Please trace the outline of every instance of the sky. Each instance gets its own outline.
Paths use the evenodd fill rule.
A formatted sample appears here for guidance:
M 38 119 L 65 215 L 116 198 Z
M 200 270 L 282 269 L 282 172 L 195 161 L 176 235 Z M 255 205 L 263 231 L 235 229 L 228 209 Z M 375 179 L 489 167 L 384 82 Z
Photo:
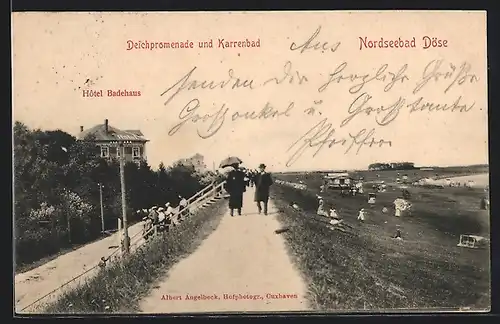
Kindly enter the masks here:
M 264 162 L 270 170 L 281 171 L 366 168 L 370 163 L 408 161 L 421 165 L 444 166 L 488 163 L 487 123 L 486 24 L 484 14 L 480 13 L 339 13 L 255 13 L 13 13 L 13 118 L 32 128 L 60 129 L 76 136 L 81 126 L 89 128 L 108 119 L 111 126 L 121 129 L 140 129 L 148 140 L 147 159 L 154 168 L 162 161 L 167 165 L 200 152 L 209 168 L 228 156 L 238 156 L 248 168 Z M 129 40 L 133 42 L 148 40 L 153 42 L 192 41 L 195 48 L 144 50 L 127 50 Z M 416 39 L 417 48 L 360 48 L 360 37 L 376 40 Z M 261 47 L 219 48 L 219 39 L 258 42 Z M 447 39 L 447 47 L 422 49 L 425 35 Z M 107 90 L 141 91 L 141 96 L 107 97 Z M 464 109 L 428 111 L 430 107 L 455 104 Z M 83 90 L 103 91 L 104 97 L 83 97 Z M 214 48 L 198 48 L 198 41 L 213 40 Z M 227 83 L 225 87 L 205 88 L 210 80 Z M 390 87 L 390 79 L 399 72 L 403 75 Z M 430 74 L 429 80 L 419 91 L 416 86 Z M 372 80 L 360 86 L 361 76 L 366 75 Z M 310 38 L 310 47 L 317 45 L 317 50 L 302 45 Z

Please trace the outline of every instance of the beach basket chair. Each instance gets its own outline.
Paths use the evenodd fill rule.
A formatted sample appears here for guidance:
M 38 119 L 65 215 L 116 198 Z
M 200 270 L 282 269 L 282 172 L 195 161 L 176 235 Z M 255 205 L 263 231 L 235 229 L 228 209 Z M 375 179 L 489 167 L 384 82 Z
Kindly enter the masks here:
M 460 235 L 460 240 L 458 244 L 456 245 L 459 247 L 474 248 L 474 249 L 486 247 L 488 243 L 488 239 L 484 238 L 485 237 L 474 235 Z

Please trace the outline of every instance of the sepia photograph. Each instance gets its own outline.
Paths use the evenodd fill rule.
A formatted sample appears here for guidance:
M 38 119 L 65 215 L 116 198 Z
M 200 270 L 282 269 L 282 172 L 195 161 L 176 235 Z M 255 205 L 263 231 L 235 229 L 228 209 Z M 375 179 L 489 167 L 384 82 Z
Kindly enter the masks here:
M 45 12 L 12 12 L 13 241 L 14 315 L 152 315 L 185 314 L 336 313 L 489 312 L 491 308 L 490 214 L 488 138 L 488 88 L 485 11 L 401 11 Z

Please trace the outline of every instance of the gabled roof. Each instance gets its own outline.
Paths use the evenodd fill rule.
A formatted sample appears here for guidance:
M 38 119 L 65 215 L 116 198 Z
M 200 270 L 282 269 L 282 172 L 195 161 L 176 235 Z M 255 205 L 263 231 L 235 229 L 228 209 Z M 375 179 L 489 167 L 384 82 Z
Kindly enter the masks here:
M 149 140 L 145 139 L 139 129 L 132 132 L 130 130 L 126 131 L 120 130 L 109 125 L 108 126 L 108 132 L 106 133 L 106 124 L 100 124 L 91 128 L 79 133 L 77 137 L 79 140 L 83 140 L 86 136 L 91 135 L 95 136 L 96 140 L 105 141 L 115 141 L 119 140 L 134 141 L 145 142 Z M 139 132 L 142 135 L 138 135 Z
M 139 136 L 143 137 L 145 135 L 139 130 L 125 130 L 123 131 L 128 132 L 136 135 Z

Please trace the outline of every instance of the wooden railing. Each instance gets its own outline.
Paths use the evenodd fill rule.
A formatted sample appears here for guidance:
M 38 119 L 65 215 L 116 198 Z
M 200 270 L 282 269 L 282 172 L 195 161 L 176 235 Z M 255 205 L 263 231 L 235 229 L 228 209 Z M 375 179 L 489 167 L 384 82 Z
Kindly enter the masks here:
M 222 182 L 218 184 L 215 182 L 213 182 L 209 185 L 203 189 L 198 192 L 190 198 L 187 201 L 188 205 L 189 205 L 194 202 L 197 202 L 201 198 L 207 197 L 207 193 L 216 193 L 216 190 L 220 188 L 224 185 L 225 181 Z
M 170 219 L 176 219 L 186 211 L 192 212 L 195 210 L 207 200 L 210 198 L 214 198 L 221 195 L 223 191 L 221 190 L 226 181 L 224 181 L 218 184 L 214 182 L 198 192 L 187 200 L 187 204 L 185 208 L 176 210 Z M 156 235 L 159 231 L 158 230 L 159 225 L 154 225 L 146 232 L 141 232 L 137 234 L 131 238 L 131 247 L 137 248 L 145 242 L 140 243 L 142 238 L 152 234 Z
M 194 207 L 196 208 L 199 203 L 209 198 L 214 198 L 222 194 L 222 189 L 225 183 L 225 181 L 224 181 L 220 183 L 213 182 L 205 188 L 189 199 L 188 198 L 188 203 L 186 209 L 190 210 L 190 207 Z M 182 210 L 178 211 L 182 213 Z

